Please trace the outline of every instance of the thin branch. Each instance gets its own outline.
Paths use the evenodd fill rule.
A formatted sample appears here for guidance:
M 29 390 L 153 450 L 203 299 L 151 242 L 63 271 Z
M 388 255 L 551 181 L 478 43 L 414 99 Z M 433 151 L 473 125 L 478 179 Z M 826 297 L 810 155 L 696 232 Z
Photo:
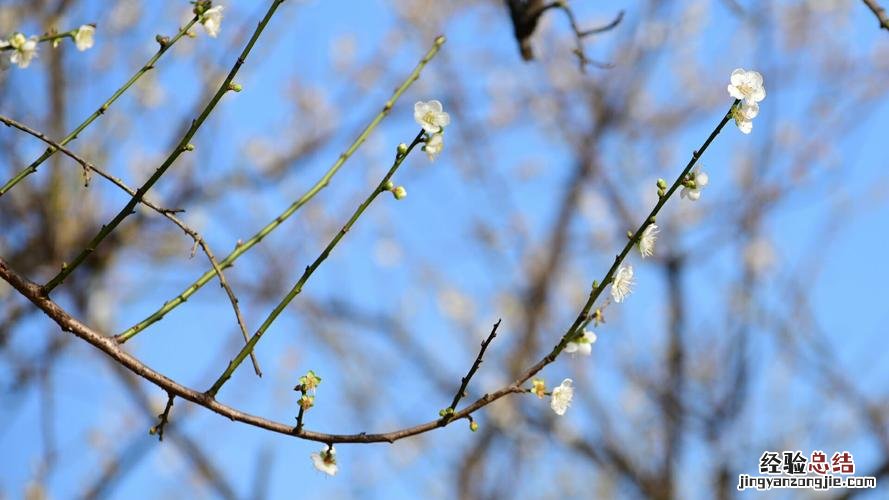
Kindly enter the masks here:
M 740 101 L 735 101 L 730 109 L 698 150 L 694 151 L 690 160 L 669 189 L 663 195 L 629 240 L 600 283 L 594 286 L 586 303 L 575 321 L 551 352 L 525 372 L 511 384 L 486 394 L 461 410 L 455 411 L 449 419 L 438 419 L 414 426 L 386 433 L 332 434 L 316 432 L 303 429 L 297 431 L 293 426 L 249 414 L 218 402 L 211 394 L 186 387 L 152 369 L 124 350 L 115 339 L 104 336 L 78 321 L 48 297 L 43 287 L 28 280 L 9 267 L 4 259 L 0 257 L 0 276 L 21 294 L 32 302 L 65 331 L 73 334 L 102 351 L 124 367 L 173 395 L 197 404 L 230 419 L 275 432 L 331 445 L 335 443 L 356 443 L 391 442 L 446 426 L 457 420 L 468 418 L 476 411 L 510 394 L 529 392 L 521 386 L 546 366 L 554 361 L 584 322 L 588 320 L 591 309 L 604 288 L 611 280 L 618 267 L 647 226 L 654 222 L 655 217 L 666 202 L 676 191 L 701 156 L 731 118 L 733 109 Z
M 42 35 L 38 37 L 36 41 L 37 43 L 52 42 L 60 39 L 67 38 L 71 38 L 73 41 L 79 30 L 79 27 L 74 29 L 59 33 L 51 33 Z M 0 51 L 14 50 L 15 48 L 8 44 L 0 47 Z M 91 25 L 95 28 L 95 23 Z
M 419 77 L 422 70 L 438 52 L 445 41 L 444 36 L 438 36 L 433 45 L 385 104 L 381 110 L 319 180 L 306 192 L 295 201 L 283 212 L 250 238 L 241 244 L 220 262 L 223 268 L 230 266 L 243 254 L 261 241 L 329 184 L 331 180 L 344 164 L 365 141 L 382 120 L 389 114 L 394 105 L 401 96 Z M 213 270 L 209 270 L 176 296 L 168 300 L 156 311 L 138 323 L 117 335 L 118 342 L 123 343 L 161 319 L 168 313 L 183 303 L 213 278 L 215 274 Z
M 591 318 L 591 309 L 604 289 L 612 280 L 615 273 L 633 246 L 639 239 L 647 226 L 654 223 L 656 217 L 661 209 L 681 185 L 683 181 L 702 155 L 732 117 L 732 111 L 740 101 L 735 100 L 729 110 L 704 142 L 700 149 L 694 151 L 690 160 L 671 186 L 659 199 L 649 214 L 628 240 L 621 252 L 616 257 L 614 262 L 600 282 L 594 282 L 591 292 L 579 315 L 550 353 L 525 372 L 513 385 L 517 387 L 523 384 L 546 366 L 554 361 L 565 347 Z
M 566 13 L 575 38 L 576 46 L 574 53 L 578 57 L 580 70 L 584 72 L 587 65 L 592 65 L 602 68 L 610 68 L 610 65 L 598 62 L 591 59 L 586 55 L 583 43 L 584 38 L 609 31 L 619 25 L 623 18 L 624 12 L 620 12 L 614 20 L 603 26 L 587 30 L 580 30 L 573 11 L 566 1 L 558 0 L 544 5 L 544 0 L 505 0 L 507 5 L 514 28 L 514 35 L 519 45 L 520 51 L 524 60 L 529 61 L 534 59 L 533 50 L 531 46 L 531 38 L 535 32 L 540 19 L 545 12 L 552 9 L 559 9 Z
M 171 38 L 157 36 L 160 47 L 157 52 L 126 82 L 119 88 L 95 111 L 59 142 L 62 146 L 76 139 L 81 132 L 109 109 L 112 104 L 137 81 L 140 77 L 153 68 L 162 55 L 170 49 L 197 21 L 197 17 L 194 17 Z M 0 188 L 0 198 L 25 177 L 35 172 L 40 165 L 55 153 L 56 149 L 48 148 L 41 156 L 14 176 Z
M 297 423 L 295 429 L 295 430 L 298 434 L 303 428 L 303 420 L 305 411 L 304 406 L 300 405 L 297 417 Z
M 883 29 L 889 30 L 889 16 L 884 8 L 874 0 L 862 0 L 865 4 L 874 14 L 876 16 L 880 26 Z
M 404 152 L 398 151 L 394 162 L 390 169 L 364 201 L 360 204 L 346 223 L 335 235 L 316 259 L 306 269 L 291 289 L 279 302 L 268 315 L 259 328 L 250 339 L 207 392 L 209 396 L 214 396 L 227 381 L 246 356 L 251 353 L 260 339 L 280 314 L 302 290 L 306 282 L 323 262 L 374 200 L 381 194 L 387 190 L 386 185 L 415 147 L 424 141 L 425 132 L 422 128 Z
M 62 268 L 44 287 L 47 294 L 59 285 L 80 265 L 93 253 L 100 243 L 118 227 L 128 216 L 132 214 L 135 207 L 146 193 L 167 171 L 183 152 L 190 150 L 189 142 L 199 129 L 224 95 L 230 90 L 230 85 L 246 60 L 256 42 L 273 15 L 284 0 L 273 0 L 263 19 L 259 23 L 227 76 L 221 83 L 218 89 L 198 117 L 192 121 L 191 125 L 166 159 L 137 191 L 130 201 L 123 207 L 113 219 L 103 226 L 82 251 L 68 264 L 63 264 Z
M 601 68 L 610 68 L 612 65 L 605 63 L 598 62 L 589 58 L 586 54 L 583 42 L 586 37 L 610 31 L 620 24 L 624 16 L 624 11 L 620 11 L 616 17 L 609 23 L 600 27 L 584 31 L 580 29 L 573 11 L 567 3 L 563 1 L 558 1 L 550 5 L 552 6 L 561 9 L 568 17 L 571 28 L 574 33 L 576 46 L 573 53 L 577 56 L 580 70 L 584 72 L 587 65 L 591 65 Z
M 178 210 L 164 208 L 160 207 L 143 196 L 139 202 L 170 220 L 194 240 L 196 246 L 200 246 L 210 263 L 215 274 L 219 279 L 220 285 L 225 291 L 233 308 L 238 326 L 246 343 L 249 337 L 245 323 L 239 307 L 239 302 L 223 273 L 222 268 L 207 243 L 200 234 L 175 215 Z M 136 196 L 136 191 L 129 187 L 120 179 L 110 174 L 90 163 L 61 144 L 50 139 L 40 132 L 7 117 L 0 115 L 0 122 L 10 127 L 14 127 L 35 137 L 78 162 L 86 173 L 93 172 L 108 180 L 132 196 Z M 251 353 L 251 360 L 256 374 L 261 377 L 262 372 L 254 353 Z
M 163 441 L 164 430 L 169 421 L 169 416 L 173 406 L 175 397 L 176 394 L 168 393 L 168 399 L 165 408 L 162 413 L 158 415 L 159 422 L 149 430 L 149 434 L 158 436 L 159 441 Z
M 483 361 L 483 357 L 488 346 L 496 336 L 497 330 L 501 323 L 501 319 L 498 319 L 494 325 L 489 335 L 481 344 L 480 350 L 476 359 L 465 377 L 462 378 L 460 387 L 456 393 L 448 409 L 450 410 L 445 417 L 446 418 L 455 411 L 458 404 L 461 399 L 466 396 L 466 390 L 471 379 L 474 375 Z

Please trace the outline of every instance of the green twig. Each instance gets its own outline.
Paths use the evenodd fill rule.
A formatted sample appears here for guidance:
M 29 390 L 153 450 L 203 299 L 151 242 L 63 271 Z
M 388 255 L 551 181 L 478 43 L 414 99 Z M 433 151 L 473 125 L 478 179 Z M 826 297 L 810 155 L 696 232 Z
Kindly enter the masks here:
M 76 139 L 80 133 L 100 116 L 145 73 L 152 69 L 161 56 L 181 38 L 197 21 L 196 16 L 171 39 L 159 38 L 160 46 L 157 52 L 135 74 L 95 111 L 59 142 L 63 146 Z M 50 146 L 41 156 L 14 176 L 0 188 L 0 198 L 22 180 L 36 171 L 38 167 L 58 150 Z M 59 34 L 63 36 L 67 34 Z
M 49 42 L 64 38 L 71 38 L 73 41 L 79 29 L 79 28 L 64 32 L 41 35 L 36 41 L 39 43 Z M 7 46 L 0 47 L 0 51 L 15 50 L 11 45 L 5 45 Z
M 183 152 L 189 150 L 189 142 L 219 102 L 224 94 L 230 90 L 230 84 L 240 69 L 262 32 L 277 9 L 284 0 L 273 0 L 263 19 L 259 23 L 257 27 L 227 76 L 221 84 L 219 88 L 200 114 L 192 123 L 177 145 L 166 159 L 137 191 L 136 195 L 130 200 L 108 224 L 104 225 L 87 245 L 73 260 L 70 264 L 63 264 L 61 271 L 44 286 L 45 293 L 49 293 L 56 287 L 94 252 L 98 245 L 127 217 L 132 214 L 135 207 L 146 193 L 160 178 Z
M 700 149 L 694 151 L 690 160 L 671 186 L 659 199 L 652 210 L 629 239 L 622 250 L 615 258 L 614 262 L 600 282 L 595 283 L 585 304 L 574 322 L 549 354 L 525 372 L 513 385 L 517 387 L 523 384 L 547 365 L 553 362 L 567 345 L 590 319 L 590 311 L 604 289 L 612 280 L 615 273 L 629 252 L 639 239 L 647 226 L 654 223 L 656 216 L 669 199 L 682 184 L 686 177 L 702 155 L 727 123 L 732 119 L 732 111 L 739 101 L 735 100 L 729 110 L 704 142 Z
M 287 209 L 250 238 L 241 244 L 219 263 L 224 268 L 230 266 L 243 254 L 261 241 L 329 184 L 331 180 L 344 164 L 365 141 L 382 120 L 387 116 L 398 99 L 419 77 L 421 72 L 428 63 L 439 51 L 445 40 L 444 36 L 438 36 L 434 44 L 384 105 L 381 110 L 319 180 L 306 192 L 290 205 Z M 179 294 L 165 303 L 162 307 L 135 325 L 115 336 L 119 344 L 127 341 L 151 325 L 160 320 L 169 312 L 183 303 L 213 278 L 215 274 L 213 270 L 209 270 Z
M 425 131 L 421 130 L 403 153 L 399 151 L 393 164 L 387 173 L 366 199 L 358 207 L 346 223 L 331 240 L 321 253 L 306 269 L 291 289 L 274 308 L 247 344 L 229 364 L 227 368 L 208 391 L 207 395 L 213 397 L 231 376 L 237 367 L 241 364 L 248 354 L 252 352 L 259 340 L 279 315 L 302 290 L 307 281 L 370 205 L 380 194 L 387 191 L 387 184 L 413 149 L 424 140 Z

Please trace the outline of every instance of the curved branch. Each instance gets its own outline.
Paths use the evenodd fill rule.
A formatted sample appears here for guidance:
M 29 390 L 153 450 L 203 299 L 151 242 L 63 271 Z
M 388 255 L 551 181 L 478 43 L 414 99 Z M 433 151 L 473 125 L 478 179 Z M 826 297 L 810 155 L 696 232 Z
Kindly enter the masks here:
M 473 412 L 509 394 L 529 392 L 521 386 L 546 366 L 554 361 L 579 329 L 591 319 L 590 310 L 632 247 L 668 200 L 676 191 L 703 153 L 732 117 L 732 109 L 741 102 L 736 100 L 700 148 L 694 151 L 690 160 L 671 186 L 660 198 L 652 210 L 629 240 L 600 283 L 595 283 L 587 301 L 579 315 L 552 351 L 522 374 L 512 383 L 494 392 L 486 394 L 463 409 L 455 412 L 448 418 L 442 418 L 388 433 L 330 434 L 306 430 L 246 413 L 217 401 L 213 396 L 187 387 L 152 369 L 124 350 L 113 338 L 104 336 L 77 320 L 48 297 L 43 287 L 28 280 L 10 268 L 4 259 L 0 257 L 0 276 L 39 308 L 65 331 L 69 332 L 91 344 L 134 373 L 166 391 L 169 397 L 177 396 L 197 404 L 235 421 L 298 438 L 331 444 L 338 443 L 358 443 L 391 442 L 444 427 L 457 420 L 470 417 Z
M 170 220 L 189 236 L 193 239 L 195 246 L 200 246 L 210 263 L 214 273 L 219 279 L 220 285 L 226 292 L 235 314 L 236 320 L 245 342 L 250 338 L 239 306 L 239 302 L 228 282 L 217 259 L 204 239 L 200 234 L 175 215 L 177 210 L 159 207 L 143 196 L 139 202 Z M 81 165 L 88 179 L 89 172 L 95 172 L 132 196 L 136 196 L 136 191 L 127 185 L 120 179 L 97 167 L 61 144 L 49 139 L 45 134 L 4 116 L 0 115 L 0 122 L 10 127 L 16 128 L 37 138 L 76 161 Z M 256 375 L 262 377 L 262 372 L 254 353 L 250 352 L 250 356 Z

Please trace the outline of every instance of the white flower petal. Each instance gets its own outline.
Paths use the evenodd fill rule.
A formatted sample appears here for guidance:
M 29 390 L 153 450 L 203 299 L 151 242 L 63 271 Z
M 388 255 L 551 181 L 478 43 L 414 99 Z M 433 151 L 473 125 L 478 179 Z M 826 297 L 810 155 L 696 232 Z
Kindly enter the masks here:
M 77 31 L 74 36 L 74 39 L 76 47 L 79 51 L 84 51 L 90 48 L 94 45 L 94 39 L 95 27 L 88 25 L 82 25 Z
M 332 476 L 336 474 L 338 470 L 335 454 L 335 450 L 332 445 L 329 449 L 325 446 L 320 452 L 312 453 L 310 457 L 315 468 L 320 471 Z
M 633 267 L 628 265 L 620 267 L 615 274 L 612 280 L 611 287 L 611 294 L 613 299 L 616 303 L 620 303 L 632 292 L 632 288 L 635 282 L 633 278 Z M 688 196 L 691 197 L 692 193 L 690 192 Z
M 424 147 L 424 151 L 425 151 L 430 161 L 434 161 L 441 152 L 444 146 L 443 137 L 441 133 L 435 133 L 428 139 Z
M 706 186 L 709 182 L 709 178 L 708 174 L 702 171 L 698 171 L 695 176 L 695 183 L 698 190 Z
M 659 232 L 659 227 L 655 224 L 650 224 L 645 229 L 639 239 L 638 246 L 640 253 L 643 258 L 653 255 L 655 243 Z
M 551 399 L 551 408 L 556 414 L 561 416 L 564 415 L 570 405 L 573 398 L 573 394 L 572 379 L 566 377 L 559 386 L 553 389 Z

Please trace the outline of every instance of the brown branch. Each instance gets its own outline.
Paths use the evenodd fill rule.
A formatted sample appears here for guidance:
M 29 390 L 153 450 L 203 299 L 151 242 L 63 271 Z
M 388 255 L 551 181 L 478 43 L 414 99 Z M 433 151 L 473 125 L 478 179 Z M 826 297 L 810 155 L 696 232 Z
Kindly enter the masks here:
M 248 342 L 248 335 L 245 323 L 241 313 L 238 300 L 225 277 L 221 267 L 210 248 L 202 236 L 174 214 L 183 210 L 164 208 L 160 207 L 143 196 L 139 202 L 170 220 L 175 224 L 193 240 L 196 246 L 200 246 L 214 270 L 219 279 L 220 285 L 225 291 L 233 308 L 239 328 L 245 341 Z M 80 164 L 86 174 L 87 184 L 89 179 L 88 172 L 93 172 L 108 180 L 135 198 L 137 191 L 129 187 L 120 179 L 95 166 L 64 146 L 50 139 L 43 133 L 5 116 L 0 115 L 0 122 L 29 134 L 68 156 Z M 251 352 L 250 354 L 255 373 L 261 377 L 262 373 L 255 355 Z
M 564 0 L 559 0 L 546 4 L 541 0 L 505 0 L 513 24 L 514 35 L 519 45 L 520 53 L 525 61 L 533 60 L 534 56 L 530 41 L 536 29 L 542 15 L 548 10 L 557 8 L 562 10 L 567 16 L 575 38 L 576 46 L 574 53 L 578 57 L 580 70 L 585 71 L 586 65 L 592 65 L 602 68 L 607 68 L 611 66 L 591 59 L 586 55 L 583 44 L 583 39 L 589 36 L 606 32 L 616 27 L 622 20 L 625 13 L 621 10 L 614 20 L 603 26 L 587 30 L 581 30 L 572 9 Z
M 609 23 L 600 27 L 584 31 L 579 28 L 573 11 L 565 1 L 557 1 L 552 5 L 564 11 L 569 20 L 570 25 L 574 33 L 576 46 L 574 52 L 578 59 L 580 71 L 584 72 L 587 64 L 602 68 L 610 68 L 612 65 L 595 61 L 591 59 L 586 55 L 583 44 L 583 39 L 589 36 L 602 33 L 609 31 L 619 25 L 622 20 L 624 15 L 624 11 L 620 11 L 616 17 Z
M 480 350 L 476 359 L 465 377 L 461 378 L 461 385 L 454 397 L 448 409 L 448 413 L 444 418 L 448 418 L 456 409 L 457 405 L 462 398 L 466 396 L 466 392 L 469 382 L 476 372 L 483 361 L 483 357 L 488 346 L 496 336 L 497 330 L 501 323 L 501 318 L 494 325 L 491 332 L 485 340 L 481 344 Z
M 863 0 L 864 4 L 872 11 L 877 18 L 879 23 L 879 26 L 883 29 L 889 30 L 889 16 L 884 8 L 874 0 Z
M 4 259 L 0 258 L 0 277 L 39 308 L 64 331 L 69 332 L 100 350 L 127 369 L 171 394 L 204 407 L 229 419 L 267 430 L 308 440 L 329 444 L 342 443 L 359 443 L 392 442 L 449 425 L 453 421 L 466 418 L 475 411 L 509 394 L 527 392 L 520 386 L 525 379 L 483 396 L 462 410 L 455 412 L 449 420 L 438 419 L 414 426 L 386 433 L 331 434 L 304 430 L 296 432 L 293 426 L 247 413 L 221 403 L 205 393 L 182 385 L 149 367 L 127 352 L 110 337 L 105 336 L 78 321 L 45 294 L 41 286 L 26 279 L 13 270 Z M 534 371 L 528 378 L 541 368 L 536 365 Z

